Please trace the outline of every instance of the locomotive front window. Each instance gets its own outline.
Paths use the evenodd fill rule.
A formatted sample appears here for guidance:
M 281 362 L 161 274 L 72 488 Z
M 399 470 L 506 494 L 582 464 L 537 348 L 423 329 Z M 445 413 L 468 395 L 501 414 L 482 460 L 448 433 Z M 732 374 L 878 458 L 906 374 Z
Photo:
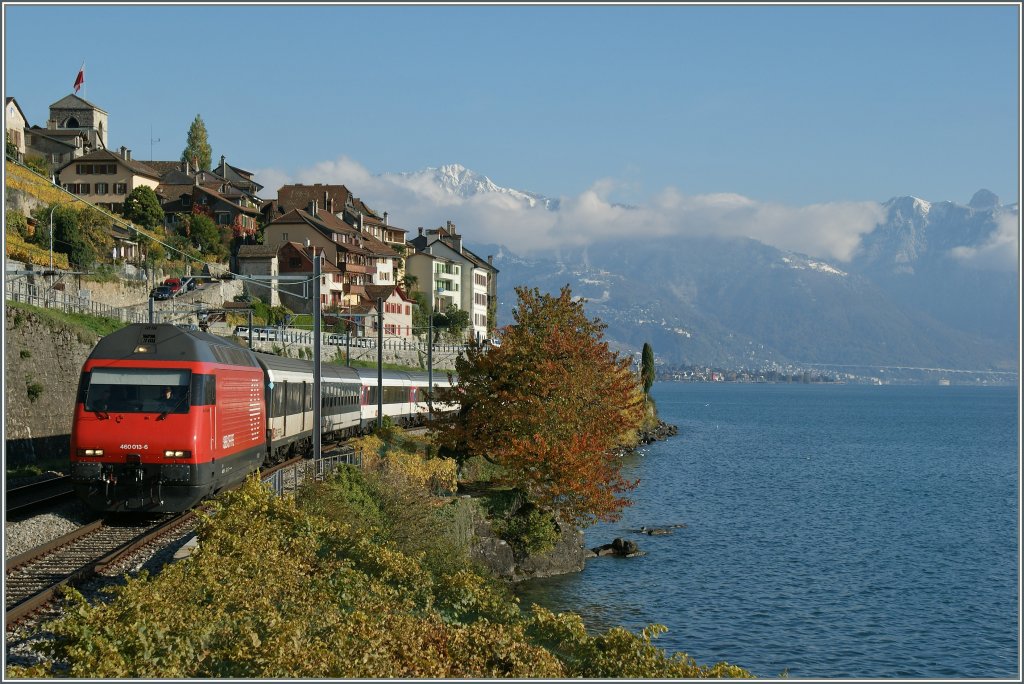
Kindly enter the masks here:
M 191 372 L 187 370 L 118 368 L 114 369 L 95 368 L 91 371 L 85 398 L 86 411 L 118 412 L 189 413 L 189 390 Z

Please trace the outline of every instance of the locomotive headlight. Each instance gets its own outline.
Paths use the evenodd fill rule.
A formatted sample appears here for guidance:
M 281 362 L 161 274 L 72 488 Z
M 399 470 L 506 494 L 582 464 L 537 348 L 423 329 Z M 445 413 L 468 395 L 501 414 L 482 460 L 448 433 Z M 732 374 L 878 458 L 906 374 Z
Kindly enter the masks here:
M 191 452 L 186 450 L 166 450 L 163 455 L 168 458 L 187 458 L 191 456 Z
M 102 456 L 104 452 L 102 449 L 79 449 L 79 455 L 82 456 L 92 457 L 95 456 Z

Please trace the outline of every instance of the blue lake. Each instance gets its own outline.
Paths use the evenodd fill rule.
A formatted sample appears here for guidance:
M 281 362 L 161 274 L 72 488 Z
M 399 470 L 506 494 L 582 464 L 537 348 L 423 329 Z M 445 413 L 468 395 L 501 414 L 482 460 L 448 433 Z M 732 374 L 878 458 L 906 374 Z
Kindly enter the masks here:
M 594 630 L 619 625 L 635 630 L 654 622 L 670 628 L 656 643 L 669 651 L 685 651 L 703 665 L 724 660 L 747 668 L 760 677 L 892 678 L 1017 677 L 1019 647 L 1019 495 L 1018 390 L 1014 387 L 696 384 L 657 383 L 652 391 L 663 419 L 678 426 L 680 435 L 644 448 L 625 462 L 625 477 L 641 480 L 621 521 L 587 528 L 586 542 L 591 548 L 620 537 L 635 540 L 648 555 L 633 559 L 592 558 L 582 573 L 528 582 L 517 588 L 522 601 L 579 613 Z M 645 536 L 634 529 L 685 523 L 668 536 Z

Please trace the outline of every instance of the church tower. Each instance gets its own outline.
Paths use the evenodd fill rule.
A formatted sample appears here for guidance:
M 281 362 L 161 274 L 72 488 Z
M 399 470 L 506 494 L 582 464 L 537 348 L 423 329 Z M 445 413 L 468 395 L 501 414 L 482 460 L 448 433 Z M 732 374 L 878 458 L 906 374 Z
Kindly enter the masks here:
M 70 94 L 50 105 L 50 114 L 47 126 L 48 131 L 78 131 L 84 133 L 92 150 L 108 149 L 108 114 L 97 106 L 74 94 Z

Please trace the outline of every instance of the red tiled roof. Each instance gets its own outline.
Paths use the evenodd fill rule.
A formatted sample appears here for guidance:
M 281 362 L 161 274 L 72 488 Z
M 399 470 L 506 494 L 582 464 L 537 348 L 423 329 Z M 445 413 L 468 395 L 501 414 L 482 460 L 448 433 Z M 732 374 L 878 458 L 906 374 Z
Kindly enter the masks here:
M 351 192 L 343 185 L 333 185 L 317 184 L 311 185 L 293 184 L 282 186 L 278 191 L 277 201 L 280 208 L 286 212 L 296 209 L 306 209 L 312 201 L 316 201 L 319 209 L 324 209 L 325 192 L 329 199 L 333 200 L 333 210 L 339 212 L 343 210 L 346 203 L 351 196 Z

